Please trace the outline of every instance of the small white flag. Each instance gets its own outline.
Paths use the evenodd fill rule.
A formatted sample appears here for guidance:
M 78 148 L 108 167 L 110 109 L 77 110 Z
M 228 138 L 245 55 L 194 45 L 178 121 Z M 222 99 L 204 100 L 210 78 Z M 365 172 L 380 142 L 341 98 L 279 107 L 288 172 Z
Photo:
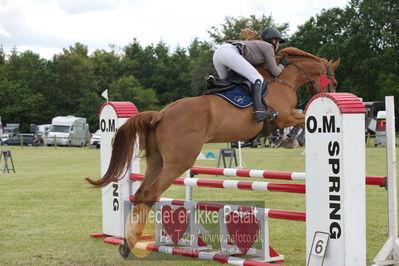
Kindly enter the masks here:
M 103 91 L 101 95 L 101 96 L 107 100 L 108 103 L 108 90 L 107 89 Z

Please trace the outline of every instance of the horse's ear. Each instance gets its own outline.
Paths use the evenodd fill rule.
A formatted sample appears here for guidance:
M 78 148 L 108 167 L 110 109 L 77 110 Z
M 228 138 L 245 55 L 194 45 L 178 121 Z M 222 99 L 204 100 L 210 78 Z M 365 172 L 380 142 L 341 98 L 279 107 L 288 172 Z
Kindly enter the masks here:
M 331 64 L 332 71 L 333 70 L 334 70 L 339 66 L 340 62 L 340 58 L 339 57 L 336 61 Z

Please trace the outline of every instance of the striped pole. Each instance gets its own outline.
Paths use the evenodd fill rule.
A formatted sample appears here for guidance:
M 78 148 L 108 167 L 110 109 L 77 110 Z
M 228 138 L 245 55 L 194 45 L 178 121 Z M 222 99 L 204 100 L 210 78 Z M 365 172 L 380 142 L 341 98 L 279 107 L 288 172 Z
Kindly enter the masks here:
M 194 187 L 224 188 L 230 189 L 249 190 L 267 191 L 274 192 L 302 193 L 303 195 L 305 192 L 305 184 L 288 184 L 282 183 L 260 182 L 247 181 L 225 180 L 199 179 L 195 178 L 178 178 L 172 183 L 175 185 L 180 185 Z M 129 175 L 131 181 L 143 181 L 145 175 L 133 173 Z
M 235 265 L 254 266 L 279 266 L 279 264 L 271 263 L 248 259 L 238 258 L 238 257 L 216 254 L 211 252 L 207 252 L 194 250 L 187 248 L 182 248 L 166 246 L 158 245 L 153 243 L 145 242 L 138 242 L 135 247 L 135 248 L 164 253 L 164 254 L 177 255 L 213 261 L 217 261 L 222 263 L 226 263 Z
M 202 167 L 198 167 L 196 166 L 191 168 L 191 173 L 194 174 L 217 175 L 221 175 L 235 177 L 249 177 L 271 179 L 292 180 L 305 181 L 306 179 L 306 173 L 302 172 L 275 171 L 265 170 L 254 170 L 244 169 L 224 168 Z M 386 176 L 366 176 L 366 185 L 376 185 L 385 186 L 386 180 Z
M 215 211 L 217 212 L 222 209 L 226 206 L 230 206 L 233 208 L 237 207 L 237 211 L 241 212 L 245 212 L 252 213 L 256 207 L 242 206 L 236 206 L 218 203 L 203 202 L 189 201 L 176 199 L 164 198 L 159 198 L 156 202 L 163 201 L 167 201 L 176 206 L 185 206 L 185 203 L 189 202 L 193 204 L 196 209 L 208 211 Z M 265 212 L 265 216 L 268 218 L 288 220 L 302 221 L 306 221 L 306 212 L 300 212 L 280 210 L 264 208 Z M 130 195 L 130 201 L 134 203 L 134 195 Z

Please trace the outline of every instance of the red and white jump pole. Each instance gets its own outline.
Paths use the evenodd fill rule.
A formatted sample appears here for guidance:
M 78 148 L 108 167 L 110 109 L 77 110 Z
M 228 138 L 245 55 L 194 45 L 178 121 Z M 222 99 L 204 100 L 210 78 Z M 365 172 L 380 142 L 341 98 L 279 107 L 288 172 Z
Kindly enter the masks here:
M 159 198 L 156 202 L 165 201 L 170 201 L 172 205 L 179 206 L 185 206 L 185 203 L 191 202 L 197 210 L 212 211 L 217 212 L 222 209 L 226 206 L 233 206 L 219 203 L 201 202 L 183 200 L 166 198 Z M 302 212 L 290 211 L 271 209 L 265 208 L 265 214 L 267 218 L 287 220 L 302 221 L 306 221 L 306 213 Z M 247 212 L 251 213 L 253 208 L 248 206 L 238 206 L 237 209 L 243 212 Z M 130 196 L 130 202 L 134 202 L 134 195 Z
M 245 169 L 225 168 L 203 167 L 195 166 L 191 168 L 191 172 L 194 176 L 196 174 L 215 175 L 237 177 L 248 177 L 270 179 L 286 180 L 305 181 L 306 179 L 306 173 L 302 172 L 277 171 L 267 170 L 255 170 Z M 385 186 L 387 178 L 383 176 L 366 176 L 365 181 L 367 185 L 374 185 Z
M 172 183 L 175 185 L 179 185 L 191 187 L 198 187 L 221 188 L 228 189 L 251 190 L 257 190 L 275 192 L 302 193 L 303 195 L 305 192 L 305 184 L 290 184 L 282 183 L 260 182 L 247 181 L 225 180 L 199 179 L 195 178 L 178 178 Z M 140 174 L 132 173 L 130 176 L 130 180 L 134 182 L 137 181 L 144 181 L 144 175 Z

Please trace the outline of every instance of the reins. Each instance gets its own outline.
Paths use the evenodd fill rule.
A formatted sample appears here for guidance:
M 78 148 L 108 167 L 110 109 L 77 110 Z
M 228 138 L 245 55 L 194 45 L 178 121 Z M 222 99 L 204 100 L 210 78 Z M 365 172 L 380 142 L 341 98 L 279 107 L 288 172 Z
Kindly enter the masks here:
M 287 82 L 283 80 L 275 78 L 274 78 L 270 80 L 267 80 L 265 81 L 267 85 L 268 84 L 275 82 L 278 82 L 286 85 L 291 88 L 295 90 L 297 88 L 295 88 Z
M 290 63 L 300 70 L 303 74 L 304 73 L 308 80 L 310 81 L 313 91 L 316 91 L 315 84 L 314 80 L 311 77 L 302 67 L 295 63 L 291 61 L 290 62 Z
M 294 65 L 297 68 L 302 72 L 303 72 L 309 81 L 311 82 L 313 89 L 315 89 L 314 85 L 314 81 L 306 71 L 300 66 L 295 63 L 290 61 L 290 64 Z M 292 86 L 292 85 L 285 81 L 277 78 L 273 76 L 273 79 L 266 81 L 267 85 L 268 84 L 275 82 L 278 82 L 286 85 L 291 88 L 295 90 L 296 88 Z M 270 75 L 270 71 L 265 67 L 262 68 L 267 71 Z
M 283 80 L 275 78 L 273 78 L 273 79 L 265 81 L 267 85 L 268 84 L 275 82 L 281 83 L 285 85 L 286 85 L 292 89 L 296 91 L 297 95 L 298 94 L 298 90 L 287 82 Z M 308 96 L 305 101 L 298 104 L 298 106 L 301 106 L 307 102 L 313 95 L 310 95 L 308 92 L 307 94 Z M 299 98 L 301 97 L 297 96 L 298 99 L 301 99 Z M 299 89 L 302 87 L 297 88 Z

